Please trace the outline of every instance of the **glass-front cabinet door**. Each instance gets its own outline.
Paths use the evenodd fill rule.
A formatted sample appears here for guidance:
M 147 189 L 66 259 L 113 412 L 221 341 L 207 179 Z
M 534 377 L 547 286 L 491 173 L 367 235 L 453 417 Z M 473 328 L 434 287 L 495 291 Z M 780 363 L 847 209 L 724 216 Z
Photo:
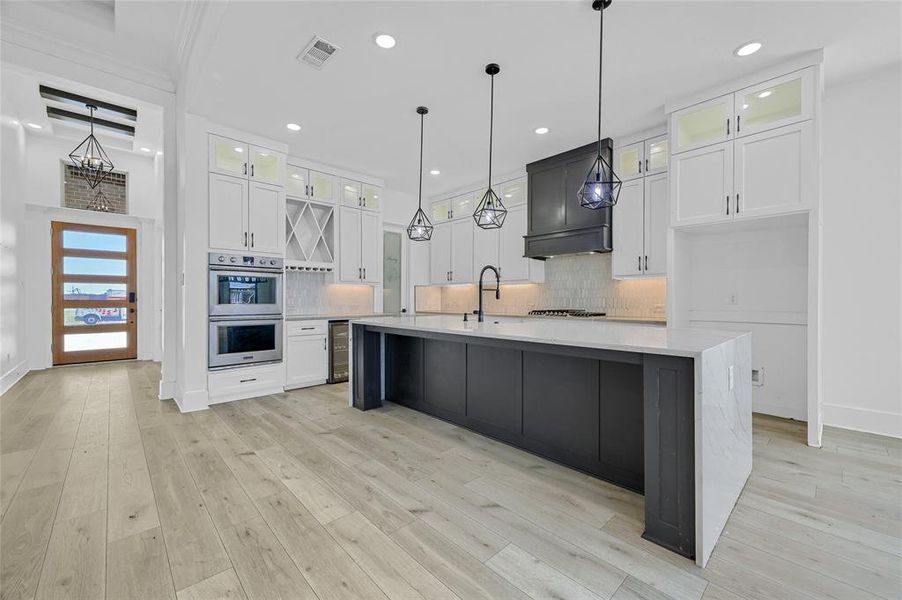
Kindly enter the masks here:
M 241 142 L 218 136 L 209 135 L 209 167 L 211 171 L 223 174 L 242 176 L 248 175 L 248 146 Z
M 308 195 L 308 170 L 292 165 L 287 165 L 286 192 L 287 196 L 306 198 Z
M 615 153 L 613 167 L 616 174 L 620 179 L 625 181 L 642 175 L 643 147 L 643 142 L 638 143 L 625 146 L 618 148 Z
M 361 190 L 360 183 L 355 181 L 343 179 L 341 181 L 341 204 L 345 206 L 357 207 L 361 207 Z
M 645 141 L 645 158 L 644 175 L 648 175 L 666 171 L 668 162 L 668 138 L 665 134 Z
M 735 94 L 736 132 L 738 136 L 742 136 L 813 118 L 813 96 L 814 78 L 812 69 L 808 68 L 740 91 Z
M 363 208 L 374 210 L 378 210 L 381 206 L 381 190 L 379 187 L 369 184 L 361 184 L 361 190 L 362 204 Z
M 502 201 L 506 207 L 511 207 L 527 203 L 527 178 L 520 178 L 502 184 L 500 194 Z
M 671 144 L 673 153 L 677 153 L 732 139 L 734 133 L 733 118 L 733 94 L 729 94 L 674 112 L 671 116 Z
M 335 178 L 329 174 L 311 170 L 309 172 L 309 195 L 311 199 L 330 202 L 334 202 L 335 196 L 334 197 Z
M 446 199 L 433 202 L 431 206 L 430 219 L 434 224 L 440 222 L 446 221 L 450 219 L 450 199 Z
M 280 186 L 284 185 L 284 168 L 285 160 L 283 154 L 265 148 L 249 146 L 250 168 L 250 175 L 252 179 L 266 183 Z
M 451 198 L 451 219 L 457 219 L 465 217 L 470 217 L 474 211 L 477 203 L 481 198 L 485 191 L 471 192 L 459 195 Z

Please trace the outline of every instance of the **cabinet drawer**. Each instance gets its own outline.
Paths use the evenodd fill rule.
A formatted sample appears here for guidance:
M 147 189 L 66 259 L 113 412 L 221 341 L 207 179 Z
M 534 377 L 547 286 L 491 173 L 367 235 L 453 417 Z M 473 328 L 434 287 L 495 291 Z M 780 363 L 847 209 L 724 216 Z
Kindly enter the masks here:
M 290 321 L 286 322 L 286 331 L 288 336 L 309 335 L 323 335 L 327 333 L 328 326 L 327 321 L 314 320 L 308 321 Z
M 258 394 L 263 395 L 271 393 L 274 388 L 282 388 L 284 368 L 280 362 L 256 367 L 241 368 L 208 373 L 208 386 L 211 403 L 236 399 L 252 397 Z

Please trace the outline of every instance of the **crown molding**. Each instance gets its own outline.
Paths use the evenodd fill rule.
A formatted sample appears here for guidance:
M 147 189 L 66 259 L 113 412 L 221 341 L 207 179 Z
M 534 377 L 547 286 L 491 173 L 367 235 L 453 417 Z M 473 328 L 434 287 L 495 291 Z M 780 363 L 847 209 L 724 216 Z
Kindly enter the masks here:
M 117 57 L 79 46 L 22 26 L 6 19 L 0 25 L 0 41 L 34 52 L 46 55 L 153 88 L 168 93 L 174 93 L 175 86 L 169 74 L 162 71 L 124 62 Z

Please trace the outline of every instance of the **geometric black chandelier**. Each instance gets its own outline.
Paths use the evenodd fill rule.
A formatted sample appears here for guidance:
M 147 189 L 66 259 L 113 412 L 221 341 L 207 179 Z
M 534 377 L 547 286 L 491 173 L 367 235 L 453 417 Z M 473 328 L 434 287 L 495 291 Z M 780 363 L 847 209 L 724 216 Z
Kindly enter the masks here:
M 94 197 L 87 206 L 87 209 L 98 212 L 111 212 L 113 211 L 112 207 L 103 191 L 102 185 L 99 185 L 98 190 Z
M 115 167 L 94 135 L 94 112 L 98 107 L 87 103 L 86 107 L 91 111 L 90 134 L 68 155 L 72 163 L 77 168 L 79 172 L 88 182 L 92 189 L 97 187 Z
M 600 12 L 599 57 L 598 102 L 598 143 L 597 156 L 578 192 L 578 196 L 581 206 L 591 209 L 599 209 L 613 207 L 617 202 L 622 182 L 614 172 L 612 167 L 602 153 L 602 61 L 603 39 L 603 19 L 604 9 L 610 5 L 613 0 L 593 0 L 592 8 Z
M 422 208 L 422 185 L 423 163 L 423 141 L 424 117 L 428 112 L 428 108 L 424 106 L 420 106 L 416 110 L 421 119 L 420 151 L 419 172 L 419 184 L 418 209 L 412 219 L 407 229 L 407 233 L 410 240 L 415 241 L 430 241 L 434 228 Z
M 476 223 L 481 229 L 494 229 L 501 228 L 508 212 L 501 200 L 492 188 L 492 161 L 493 139 L 494 91 L 494 76 L 500 72 L 499 64 L 491 63 L 486 66 L 485 71 L 491 78 L 490 115 L 489 153 L 488 174 L 488 188 L 479 202 L 473 216 Z

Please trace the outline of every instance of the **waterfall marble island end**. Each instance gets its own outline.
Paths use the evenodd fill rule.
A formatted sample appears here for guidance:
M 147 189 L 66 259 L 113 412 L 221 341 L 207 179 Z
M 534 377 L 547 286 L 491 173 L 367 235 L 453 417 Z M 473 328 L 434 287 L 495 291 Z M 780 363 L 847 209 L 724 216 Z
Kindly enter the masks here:
M 682 329 L 620 323 L 486 317 L 482 323 L 456 316 L 363 317 L 352 321 L 350 405 L 362 410 L 374 409 L 388 401 L 416 409 L 645 495 L 645 538 L 705 565 L 752 469 L 751 333 Z

